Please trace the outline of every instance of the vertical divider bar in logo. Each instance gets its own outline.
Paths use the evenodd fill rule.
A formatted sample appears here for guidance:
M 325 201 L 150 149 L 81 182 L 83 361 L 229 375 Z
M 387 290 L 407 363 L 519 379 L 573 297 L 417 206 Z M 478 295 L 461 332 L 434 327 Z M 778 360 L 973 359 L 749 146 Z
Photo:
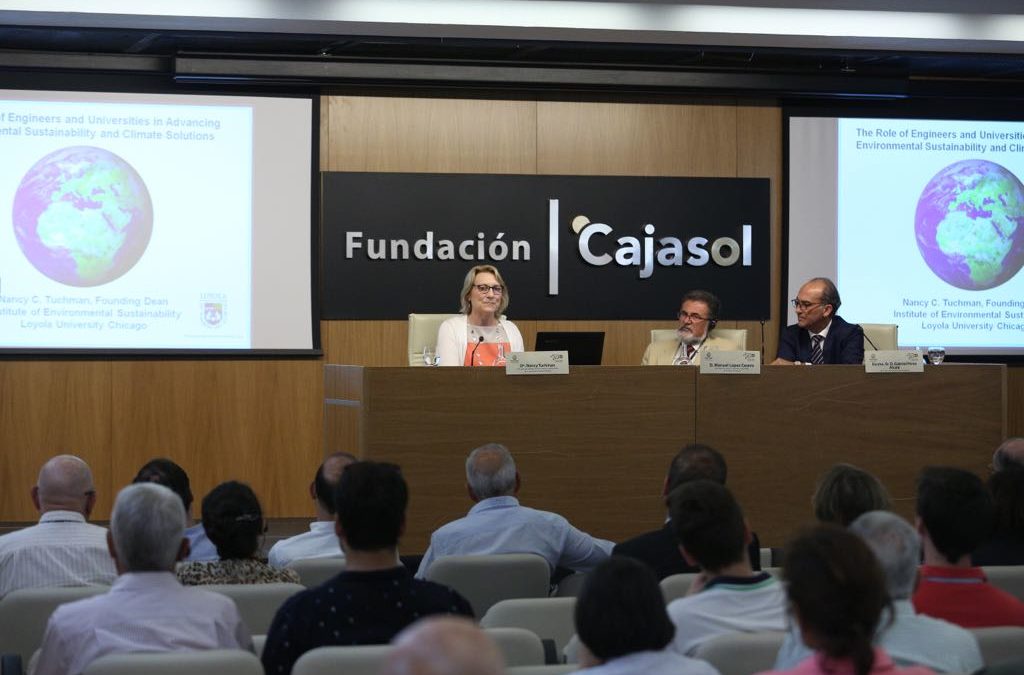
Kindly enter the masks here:
M 559 270 L 558 266 L 559 250 L 559 233 L 558 229 L 559 211 L 559 199 L 549 199 L 549 258 L 548 267 L 549 274 L 548 295 L 558 295 L 559 291 Z

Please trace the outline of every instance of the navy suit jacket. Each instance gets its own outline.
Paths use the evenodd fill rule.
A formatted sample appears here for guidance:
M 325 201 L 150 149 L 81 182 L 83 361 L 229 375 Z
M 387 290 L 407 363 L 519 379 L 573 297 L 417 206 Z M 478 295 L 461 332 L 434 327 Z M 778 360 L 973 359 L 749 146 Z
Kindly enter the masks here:
M 864 352 L 863 344 L 864 340 L 863 331 L 859 325 L 848 323 L 839 316 L 834 315 L 827 336 L 822 347 L 825 364 L 863 364 Z M 811 361 L 811 341 L 808 331 L 796 324 L 785 327 L 782 332 L 777 356 L 782 359 L 807 363 Z
M 699 568 L 687 564 L 679 550 L 679 543 L 672 531 L 670 523 L 666 523 L 662 528 L 638 536 L 618 544 L 613 548 L 612 555 L 624 555 L 644 562 L 654 570 L 659 580 L 674 574 L 698 572 Z M 747 550 L 753 570 L 760 571 L 760 543 L 756 533 L 752 533 L 752 540 Z

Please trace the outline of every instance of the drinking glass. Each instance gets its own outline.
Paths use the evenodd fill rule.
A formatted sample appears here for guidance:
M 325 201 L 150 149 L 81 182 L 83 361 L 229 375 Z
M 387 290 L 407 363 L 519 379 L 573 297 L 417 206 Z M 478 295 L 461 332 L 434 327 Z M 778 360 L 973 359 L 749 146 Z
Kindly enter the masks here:
M 942 347 L 929 347 L 927 351 L 928 362 L 933 365 L 938 365 L 942 363 L 946 355 L 946 350 Z
M 426 366 L 434 366 L 438 365 L 438 358 L 433 347 L 428 346 L 424 346 L 423 351 L 423 360 Z

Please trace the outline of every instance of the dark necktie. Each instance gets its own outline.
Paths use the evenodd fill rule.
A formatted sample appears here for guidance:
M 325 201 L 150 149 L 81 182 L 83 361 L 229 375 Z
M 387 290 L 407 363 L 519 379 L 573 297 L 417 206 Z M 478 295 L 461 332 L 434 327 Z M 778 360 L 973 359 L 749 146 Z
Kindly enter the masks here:
M 692 345 L 686 345 L 686 359 L 687 363 L 692 363 L 693 359 L 695 355 L 696 351 L 695 347 Z
M 821 335 L 813 335 L 812 338 L 811 359 L 811 363 L 815 365 L 819 365 L 823 364 L 823 358 L 822 343 L 824 339 Z

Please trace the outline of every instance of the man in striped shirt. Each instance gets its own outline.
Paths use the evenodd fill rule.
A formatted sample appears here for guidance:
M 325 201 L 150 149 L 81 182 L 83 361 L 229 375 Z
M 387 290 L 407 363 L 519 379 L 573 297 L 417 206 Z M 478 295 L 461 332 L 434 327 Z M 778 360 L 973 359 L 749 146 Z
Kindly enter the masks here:
M 116 570 L 107 550 L 106 529 L 86 522 L 95 504 L 96 493 L 90 468 L 82 459 L 71 455 L 58 455 L 44 464 L 30 495 L 41 516 L 38 524 L 0 537 L 0 597 L 20 588 L 91 585 L 110 585 L 116 577 Z

